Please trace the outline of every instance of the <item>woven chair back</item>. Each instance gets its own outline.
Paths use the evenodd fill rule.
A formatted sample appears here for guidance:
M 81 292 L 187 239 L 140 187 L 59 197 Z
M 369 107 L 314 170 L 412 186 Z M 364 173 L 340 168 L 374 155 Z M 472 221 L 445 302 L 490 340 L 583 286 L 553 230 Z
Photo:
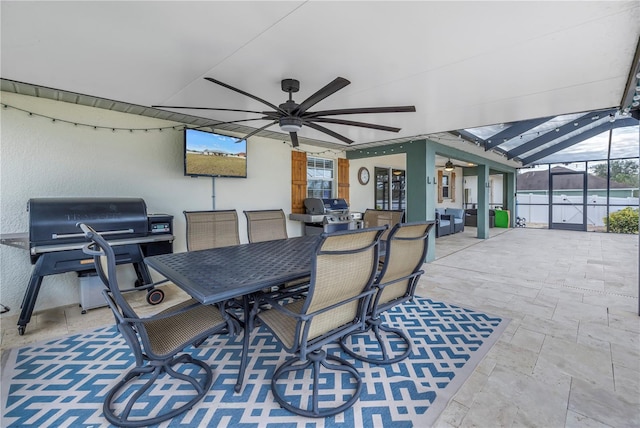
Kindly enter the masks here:
M 247 221 L 248 239 L 250 243 L 260 242 L 281 239 L 287 239 L 288 237 L 286 226 L 286 219 L 283 209 L 277 210 L 268 210 L 244 211 Z
M 327 236 L 320 246 L 314 259 L 309 290 L 305 303 L 302 309 L 302 313 L 312 313 L 337 304 L 336 307 L 314 317 L 310 323 L 307 341 L 364 317 L 363 312 L 370 299 L 366 298 L 356 299 L 346 303 L 340 304 L 359 295 L 371 288 L 377 269 L 379 251 L 378 244 L 383 228 L 377 228 L 342 234 L 338 233 Z
M 236 210 L 220 210 L 216 211 L 184 211 L 186 221 L 187 251 L 193 251 L 205 249 L 231 246 L 240 244 L 238 226 L 238 218 Z
M 403 220 L 404 214 L 404 210 L 386 210 L 366 209 L 363 218 L 364 227 L 367 228 L 387 225 L 388 227 L 387 231 L 382 235 L 381 239 L 386 240 L 392 228 Z
M 428 236 L 434 226 L 434 221 L 406 223 L 397 224 L 391 231 L 388 236 L 383 268 L 375 284 L 384 286 L 378 297 L 378 305 L 382 305 L 400 298 L 412 298 L 428 248 Z

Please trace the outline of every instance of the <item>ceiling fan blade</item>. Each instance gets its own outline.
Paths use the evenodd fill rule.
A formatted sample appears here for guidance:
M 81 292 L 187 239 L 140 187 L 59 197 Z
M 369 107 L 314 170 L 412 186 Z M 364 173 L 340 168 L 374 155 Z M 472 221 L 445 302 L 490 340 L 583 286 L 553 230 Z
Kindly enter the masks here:
M 246 140 L 250 137 L 258 133 L 275 124 L 279 122 L 276 120 L 273 121 L 262 127 L 257 129 L 246 135 L 242 138 L 237 140 L 239 141 Z
M 273 104 L 256 96 L 234 87 L 209 77 L 204 78 L 209 81 L 246 96 L 260 102 L 284 114 L 288 113 Z
M 333 131 L 329 129 L 312 122 L 304 121 L 304 125 L 331 136 L 348 144 L 352 144 L 354 141 Z
M 299 146 L 299 142 L 298 140 L 297 133 L 295 132 L 290 132 L 289 134 L 291 139 L 292 145 L 294 148 Z
M 350 84 L 350 81 L 342 77 L 338 77 L 302 102 L 293 113 L 295 115 L 300 115 L 306 112 L 310 108 L 316 104 L 334 93 Z
M 312 118 L 307 120 L 315 122 L 331 123 L 345 125 L 361 127 L 392 132 L 400 132 L 401 128 L 392 127 L 388 126 L 366 123 L 361 122 L 338 119 L 324 118 L 318 117 L 320 118 Z
M 239 112 L 254 113 L 258 114 L 277 113 L 275 112 L 265 112 L 249 110 L 235 109 L 218 108 L 200 107 L 176 106 L 151 105 L 152 108 L 169 109 L 184 109 L 201 110 L 222 111 Z
M 377 107 L 359 108 L 339 109 L 320 111 L 306 113 L 301 117 L 306 118 L 314 118 L 320 116 L 340 115 L 349 114 L 359 114 L 382 113 L 395 113 L 414 112 L 416 111 L 415 106 L 395 106 L 391 107 Z
M 192 129 L 197 129 L 209 127 L 216 127 L 220 125 L 232 124 L 237 123 L 253 121 L 258 120 L 272 120 L 275 118 L 271 117 L 260 117 L 258 118 L 241 119 L 237 120 L 229 121 L 212 123 L 204 125 L 202 125 L 196 128 L 189 128 Z

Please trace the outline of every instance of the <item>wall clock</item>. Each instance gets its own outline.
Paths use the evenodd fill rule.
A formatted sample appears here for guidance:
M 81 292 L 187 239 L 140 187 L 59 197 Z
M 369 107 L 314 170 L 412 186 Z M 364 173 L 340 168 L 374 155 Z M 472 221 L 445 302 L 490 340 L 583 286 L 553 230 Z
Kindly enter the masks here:
M 358 180 L 362 185 L 366 185 L 369 181 L 370 177 L 368 169 L 365 167 L 361 167 L 358 172 Z

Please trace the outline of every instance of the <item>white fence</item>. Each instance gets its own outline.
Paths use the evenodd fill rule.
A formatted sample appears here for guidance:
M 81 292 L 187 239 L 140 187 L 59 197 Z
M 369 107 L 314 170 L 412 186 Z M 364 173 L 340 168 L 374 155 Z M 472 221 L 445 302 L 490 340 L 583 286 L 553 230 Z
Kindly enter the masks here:
M 532 223 L 549 224 L 549 197 L 546 195 L 517 193 L 517 203 L 518 203 L 516 216 L 526 218 L 527 223 Z M 568 204 L 566 205 L 554 205 L 553 218 L 554 223 L 558 223 L 581 224 L 583 217 L 583 196 L 553 195 L 553 204 Z M 607 198 L 603 196 L 587 196 L 587 225 L 594 226 L 605 226 L 604 219 L 607 214 Z M 628 206 L 633 207 L 638 207 L 639 202 L 639 198 L 627 197 L 626 198 L 619 197 L 610 199 L 609 214 L 618 211 Z

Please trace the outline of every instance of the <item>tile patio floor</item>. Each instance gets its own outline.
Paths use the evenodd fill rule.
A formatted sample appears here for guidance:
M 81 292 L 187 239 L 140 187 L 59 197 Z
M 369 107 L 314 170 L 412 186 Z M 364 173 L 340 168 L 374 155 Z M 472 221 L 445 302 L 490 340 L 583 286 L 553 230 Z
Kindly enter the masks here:
M 638 236 L 538 229 L 490 229 L 490 240 L 475 239 L 475 228 L 466 228 L 465 232 L 436 239 L 436 260 L 425 265 L 426 274 L 421 279 L 417 294 L 476 309 L 512 319 L 507 330 L 449 404 L 436 423 L 440 427 L 636 427 L 640 426 L 640 318 L 638 314 Z M 17 310 L 4 314 L 0 320 L 1 341 L 0 350 L 113 323 L 113 318 L 106 308 L 93 309 L 82 315 L 77 304 L 35 313 L 24 337 L 17 334 Z M 164 306 L 185 298 L 180 290 L 166 287 Z M 133 304 L 141 310 L 155 312 L 159 308 L 147 306 L 141 292 Z

